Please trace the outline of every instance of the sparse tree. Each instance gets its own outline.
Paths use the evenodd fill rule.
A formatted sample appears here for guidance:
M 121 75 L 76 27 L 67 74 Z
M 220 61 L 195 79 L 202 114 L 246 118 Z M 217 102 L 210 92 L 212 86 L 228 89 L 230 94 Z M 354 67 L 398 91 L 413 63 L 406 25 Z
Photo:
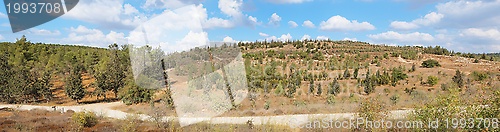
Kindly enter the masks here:
M 322 92 L 322 88 L 321 83 L 318 83 L 317 86 L 318 91 L 317 89 L 317 95 L 320 96 L 321 96 Z
M 85 91 L 83 87 L 82 81 L 82 77 L 79 68 L 76 68 L 78 64 L 73 64 L 74 66 L 71 70 L 68 78 L 66 78 L 65 85 L 65 92 L 68 97 L 72 99 L 77 101 L 77 104 L 85 95 Z M 76 58 L 74 55 L 73 60 L 76 60 Z
M 464 84 L 463 76 L 460 70 L 456 70 L 456 73 L 452 79 L 457 85 L 459 88 L 462 88 Z
M 433 86 L 437 84 L 439 80 L 439 78 L 435 76 L 428 76 L 427 80 L 427 84 L 430 84 L 428 85 Z
M 359 68 L 355 68 L 353 75 L 354 79 L 357 79 L 359 70 Z
M 348 69 L 346 68 L 345 72 L 344 70 L 343 78 L 348 79 L 350 78 L 350 73 Z
M 314 84 L 314 79 L 311 79 L 309 85 L 309 94 L 314 94 L 314 89 L 315 91 Z

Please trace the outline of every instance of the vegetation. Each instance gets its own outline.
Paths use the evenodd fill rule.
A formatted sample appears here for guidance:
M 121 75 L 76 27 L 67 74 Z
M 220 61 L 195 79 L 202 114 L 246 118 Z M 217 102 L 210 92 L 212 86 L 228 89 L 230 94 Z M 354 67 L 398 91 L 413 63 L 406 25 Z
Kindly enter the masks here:
M 456 70 L 456 72 L 452 79 L 454 83 L 455 82 L 459 88 L 462 88 L 464 86 L 464 82 L 463 75 L 460 70 Z
M 71 117 L 72 120 L 81 127 L 91 127 L 97 124 L 98 123 L 97 116 L 92 112 L 75 112 L 77 113 L 73 113 L 73 115 Z
M 265 115 L 286 114 L 304 114 L 304 112 L 316 112 L 321 113 L 330 111 L 359 112 L 358 116 L 373 120 L 383 120 L 386 116 L 386 109 L 413 108 L 417 111 L 407 120 L 419 120 L 426 121 L 430 117 L 497 117 L 498 94 L 497 71 L 488 69 L 483 63 L 496 64 L 488 61 L 499 60 L 500 54 L 483 54 L 457 53 L 440 47 L 398 46 L 372 45 L 362 42 L 325 40 L 321 41 L 310 40 L 283 42 L 258 42 L 240 43 L 230 46 L 241 50 L 246 79 L 228 78 L 242 81 L 231 84 L 220 80 L 228 79 L 224 72 L 214 72 L 230 62 L 219 61 L 228 58 L 234 59 L 241 52 L 226 52 L 223 47 L 227 46 L 195 48 L 189 51 L 170 53 L 166 55 L 161 50 L 146 46 L 136 49 L 129 49 L 128 45 L 122 46 L 113 43 L 107 48 L 99 48 L 31 43 L 23 37 L 14 43 L 0 43 L 0 101 L 7 103 L 29 103 L 50 102 L 54 97 L 55 90 L 64 90 L 63 95 L 80 102 L 97 97 L 96 102 L 102 101 L 121 100 L 127 105 L 136 104 L 141 107 L 145 105 L 156 105 L 160 102 L 167 102 L 160 107 L 173 108 L 173 99 L 169 96 L 171 86 L 184 83 L 168 76 L 186 79 L 198 79 L 209 82 L 216 79 L 212 85 L 203 85 L 203 81 L 190 83 L 194 88 L 189 90 L 194 93 L 209 93 L 216 90 L 221 90 L 230 97 L 245 97 L 249 99 L 233 107 L 232 111 L 224 114 L 243 113 L 254 116 L 254 111 L 269 110 L 272 103 L 274 111 L 259 113 Z M 161 59 L 155 60 L 162 64 L 162 72 L 151 70 L 158 68 L 146 66 L 141 74 L 158 75 L 153 77 L 135 76 L 139 81 L 135 81 L 130 64 L 129 50 L 136 50 Z M 482 64 L 458 64 L 450 65 L 450 60 L 443 57 L 456 58 L 465 57 L 477 59 Z M 132 119 L 123 124 L 123 130 L 131 131 L 142 122 Z M 222 86 L 238 86 L 238 84 L 247 84 L 248 91 L 230 91 Z M 158 82 L 168 85 L 157 90 L 148 89 Z M 359 104 L 357 111 L 338 106 Z M 315 103 L 332 105 L 332 107 L 318 107 Z M 419 69 L 415 63 L 423 61 L 421 66 L 428 69 Z M 457 70 L 454 75 L 443 68 Z M 126 110 L 137 109 L 132 106 L 124 106 Z M 211 74 L 215 76 L 204 79 L 203 76 Z M 477 128 L 469 131 L 479 131 L 487 128 Z M 458 92 L 463 86 L 468 86 L 464 91 Z M 421 58 L 439 58 L 425 61 Z M 476 66 L 482 69 L 465 69 Z M 461 95 L 470 100 L 460 100 Z M 485 108 L 478 109 L 478 106 L 492 106 Z M 436 85 L 441 86 L 441 90 L 436 90 Z M 253 122 L 249 121 L 249 126 L 254 127 Z M 168 112 L 176 112 L 172 109 L 167 109 Z M 437 68 L 442 64 L 447 67 Z
M 422 65 L 421 63 L 422 67 L 429 68 L 437 67 L 441 66 L 438 61 L 432 59 L 428 59 L 430 60 L 423 61 Z
M 82 81 L 82 77 L 79 68 L 76 67 L 71 70 L 70 76 L 66 79 L 65 84 L 65 92 L 68 97 L 78 102 L 80 100 L 84 97 L 86 92 L 85 91 L 83 87 Z M 76 61 L 76 58 L 75 59 Z
M 433 86 L 437 84 L 439 80 L 439 78 L 435 76 L 428 76 L 427 80 L 427 84 L 431 86 Z

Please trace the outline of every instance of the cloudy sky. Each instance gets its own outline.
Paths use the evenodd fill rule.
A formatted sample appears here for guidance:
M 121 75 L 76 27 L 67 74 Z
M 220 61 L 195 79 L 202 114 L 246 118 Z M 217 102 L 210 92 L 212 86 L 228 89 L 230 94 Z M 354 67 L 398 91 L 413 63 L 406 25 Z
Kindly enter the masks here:
M 418 45 L 429 46 L 439 45 L 459 52 L 500 52 L 500 0 L 358 0 L 226 0 L 86 0 L 82 0 L 75 8 L 59 18 L 39 26 L 17 33 L 12 33 L 4 5 L 0 7 L 0 41 L 13 41 L 24 34 L 33 42 L 56 43 L 105 47 L 111 43 L 125 44 L 129 42 L 127 38 L 136 27 L 163 14 L 173 13 L 177 9 L 189 6 L 200 20 L 202 31 L 201 36 L 207 36 L 210 41 L 222 41 L 231 42 L 240 41 L 273 40 L 281 41 L 288 40 L 313 39 L 354 40 L 369 42 L 375 44 L 400 45 Z M 187 13 L 174 15 L 176 19 L 183 20 L 191 18 L 193 13 Z

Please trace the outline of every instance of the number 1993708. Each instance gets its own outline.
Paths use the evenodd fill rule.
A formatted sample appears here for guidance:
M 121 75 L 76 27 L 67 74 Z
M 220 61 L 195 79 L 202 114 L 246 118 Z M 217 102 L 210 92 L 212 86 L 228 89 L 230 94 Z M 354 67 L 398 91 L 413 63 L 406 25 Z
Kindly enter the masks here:
M 38 13 L 59 13 L 62 11 L 64 12 L 62 8 L 61 3 L 10 3 L 6 4 L 7 9 L 7 13 L 24 13 L 22 14 L 31 13 L 33 14 Z

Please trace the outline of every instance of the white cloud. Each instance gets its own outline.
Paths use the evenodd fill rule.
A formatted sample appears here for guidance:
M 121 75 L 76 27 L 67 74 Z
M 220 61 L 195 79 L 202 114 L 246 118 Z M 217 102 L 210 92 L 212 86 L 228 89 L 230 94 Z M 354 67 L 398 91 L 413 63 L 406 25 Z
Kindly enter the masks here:
M 289 21 L 288 23 L 291 28 L 294 28 L 298 26 L 298 24 L 297 23 L 293 21 Z
M 171 8 L 173 9 L 178 8 L 192 4 L 198 4 L 204 1 L 205 0 L 146 0 L 142 7 L 143 9 L 160 8 Z
M 435 24 L 439 22 L 444 16 L 445 15 L 434 12 L 432 12 L 419 19 L 416 19 L 411 22 L 395 21 L 391 23 L 390 27 L 394 29 L 403 30 L 407 30 L 416 29 L 420 27 L 421 26 L 427 26 Z
M 310 36 L 306 34 L 302 36 L 304 37 L 301 38 L 301 40 L 307 40 L 305 39 L 310 40 L 311 38 L 311 36 Z
M 500 40 L 500 31 L 499 31 L 495 29 L 485 29 L 471 28 L 467 28 L 469 29 L 462 30 L 460 36 L 465 37 L 473 37 L 485 39 L 498 40 Z
M 413 23 L 410 23 L 402 21 L 393 21 L 392 23 L 391 21 L 390 27 L 394 29 L 403 30 L 409 30 L 419 28 L 419 26 Z
M 129 4 L 126 4 L 122 7 L 124 7 L 124 10 L 123 11 L 125 15 L 136 14 L 140 13 L 139 12 L 136 8 Z
M 292 37 L 289 33 L 285 35 L 284 33 L 280 38 L 280 40 L 284 41 L 288 41 L 292 39 Z
M 143 46 L 147 44 L 153 47 L 161 47 L 162 50 L 166 52 L 183 51 L 192 48 L 209 44 L 208 43 L 208 34 L 203 31 L 202 25 L 202 21 L 206 14 L 205 9 L 202 5 L 194 6 L 191 5 L 177 9 L 172 11 L 166 10 L 161 14 L 151 19 L 145 23 L 141 25 L 134 30 L 129 33 L 128 42 L 137 46 Z
M 266 0 L 266 1 L 277 4 L 294 4 L 306 2 L 312 1 L 314 0 Z
M 2 13 L 1 11 L 0 13 L 0 18 L 7 18 L 7 15 Z
M 257 19 L 257 18 L 252 16 L 248 16 L 249 23 L 252 27 L 253 26 L 260 24 Z
M 32 28 L 26 31 L 27 32 L 31 34 L 42 36 L 56 36 L 61 34 L 59 30 L 49 31 L 51 30 L 41 29 Z
M 275 13 L 273 13 L 269 19 L 269 24 L 272 25 L 278 26 L 281 21 L 281 17 Z
M 91 29 L 81 25 L 75 28 L 73 27 L 72 26 L 69 30 L 70 32 L 67 38 L 63 39 L 63 41 L 67 43 L 85 45 L 90 46 L 107 47 L 107 45 L 114 43 L 122 44 L 126 44 L 126 41 L 124 33 L 120 33 L 112 31 L 111 30 L 108 34 L 104 34 L 101 30 L 95 29 Z
M 440 22 L 440 21 L 444 16 L 445 15 L 434 12 L 432 12 L 426 15 L 422 18 L 417 19 L 413 21 L 412 22 L 419 25 L 428 26 L 432 24 L 434 24 Z
M 231 28 L 235 26 L 233 22 L 232 21 L 219 18 L 211 18 L 207 20 L 203 23 L 203 27 L 208 29 L 220 27 L 225 28 Z
M 396 43 L 396 44 L 411 45 L 427 43 L 431 42 L 435 40 L 433 36 L 427 33 L 413 32 L 414 33 L 403 34 L 396 32 L 392 31 L 388 31 L 388 32 L 372 35 L 368 35 L 368 37 L 377 43 L 393 44 Z
M 0 36 L 0 40 L 4 40 L 5 39 L 1 34 Z
M 474 1 L 462 0 L 455 1 L 451 1 L 444 3 L 438 4 L 436 7 L 438 13 L 445 15 L 440 26 L 445 27 L 471 28 L 478 28 L 497 27 L 500 22 L 500 15 L 498 10 L 500 7 L 500 0 L 478 0 Z
M 357 41 L 359 41 L 355 38 L 347 38 L 347 37 L 342 40 L 344 40 Z
M 324 36 L 317 36 L 316 40 L 328 40 L 329 38 L 330 37 Z
M 292 40 L 292 36 L 288 33 L 289 34 L 284 34 L 280 36 L 282 37 L 278 38 L 275 36 L 273 36 L 266 38 L 266 41 L 278 41 L 285 42 L 291 40 Z
M 270 36 L 269 35 L 265 33 L 259 32 L 259 36 L 266 37 Z
M 236 16 L 241 16 L 242 14 L 240 7 L 242 6 L 243 2 L 242 0 L 219 0 L 218 4 L 218 8 L 222 11 L 221 12 L 229 16 L 235 17 Z
M 353 20 L 351 21 L 341 16 L 337 15 L 330 18 L 326 21 L 322 21 L 320 25 L 320 29 L 326 31 L 357 31 L 374 30 L 375 28 L 373 25 L 367 22 L 361 22 L 361 23 L 356 20 Z
M 128 4 L 123 5 L 123 0 L 87 0 L 83 1 L 80 1 L 73 9 L 63 16 L 65 18 L 73 19 L 92 23 L 97 24 L 106 28 L 119 29 L 131 29 L 147 19 L 144 15 L 137 15 L 136 9 Z
M 310 28 L 315 28 L 315 25 L 309 20 L 307 20 L 303 22 L 302 26 Z
M 223 40 L 223 42 L 233 43 L 237 41 L 234 40 L 232 40 L 234 39 L 228 36 L 226 36 Z

